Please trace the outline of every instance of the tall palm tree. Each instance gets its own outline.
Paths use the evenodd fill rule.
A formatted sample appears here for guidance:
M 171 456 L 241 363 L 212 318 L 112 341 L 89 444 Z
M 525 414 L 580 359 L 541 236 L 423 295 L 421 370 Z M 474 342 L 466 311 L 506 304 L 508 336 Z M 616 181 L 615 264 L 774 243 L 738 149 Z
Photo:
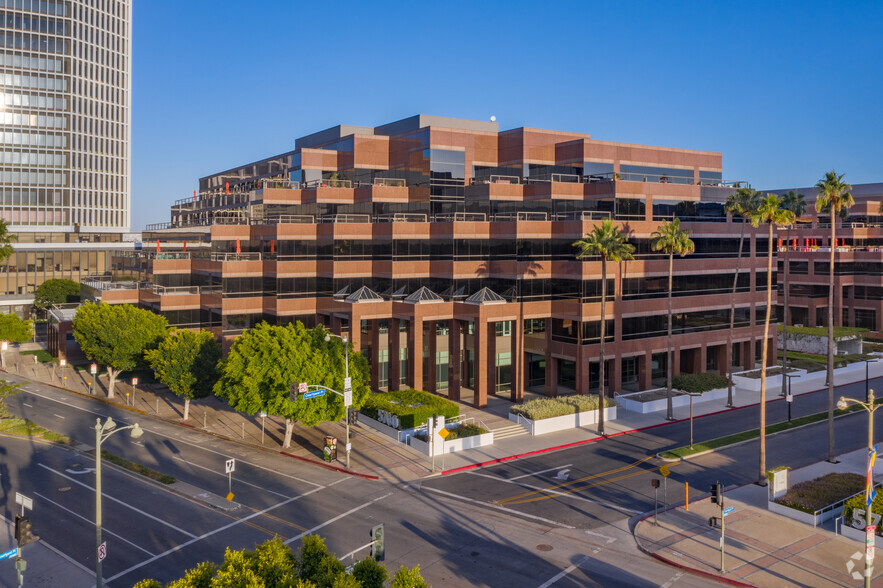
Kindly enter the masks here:
M 742 251 L 746 223 L 742 221 L 741 226 L 736 271 L 734 275 L 731 297 L 730 328 L 728 333 L 727 350 L 727 362 L 726 366 L 728 382 L 728 394 L 727 407 L 733 407 L 733 384 L 731 367 L 733 352 L 733 339 L 735 320 L 735 309 L 738 280 L 742 258 Z M 734 220 L 737 216 L 747 220 L 757 207 L 759 199 L 759 193 L 751 188 L 745 187 L 739 189 L 728 197 L 725 206 L 725 210 Z
M 762 342 L 761 367 L 760 412 L 760 439 L 759 472 L 758 484 L 766 486 L 766 437 L 765 433 L 766 419 L 765 409 L 766 397 L 766 371 L 769 342 L 769 329 L 772 307 L 772 262 L 774 253 L 773 240 L 773 225 L 790 225 L 794 220 L 794 213 L 784 208 L 781 198 L 774 194 L 769 194 L 760 200 L 758 207 L 750 217 L 752 225 L 756 227 L 763 223 L 768 225 L 768 251 L 766 288 L 767 292 L 764 331 Z
M 607 271 L 606 266 L 608 261 L 618 262 L 634 259 L 633 254 L 635 247 L 628 242 L 628 236 L 613 224 L 612 220 L 607 219 L 597 226 L 583 239 L 573 243 L 573 246 L 578 248 L 577 259 L 582 259 L 593 256 L 600 256 L 602 272 L 599 364 L 600 370 L 598 431 L 599 435 L 604 435 L 605 366 L 606 312 Z M 578 335 L 580 342 L 582 339 L 582 328 L 580 323 Z
M 667 363 L 666 367 L 667 377 L 667 420 L 674 420 L 672 400 L 672 373 L 673 369 L 672 348 L 672 301 L 673 279 L 673 258 L 676 253 L 682 257 L 695 252 L 695 244 L 690 238 L 690 231 L 686 229 L 680 229 L 679 219 L 675 217 L 670 222 L 665 220 L 651 236 L 651 248 L 655 251 L 662 251 L 668 254 L 669 258 L 668 281 L 668 314 L 667 337 Z
M 835 402 L 834 397 L 833 359 L 834 343 L 834 307 L 836 230 L 836 222 L 835 215 L 841 214 L 844 209 L 851 208 L 854 204 L 854 199 L 850 193 L 852 186 L 843 181 L 843 174 L 838 174 L 833 170 L 826 173 L 824 178 L 816 184 L 818 192 L 815 204 L 817 212 L 829 211 L 830 220 L 829 292 L 827 309 L 828 337 L 827 377 L 828 385 L 828 461 L 835 462 L 834 429 L 833 419 Z
M 786 240 L 786 245 L 783 266 L 783 314 L 782 321 L 784 325 L 783 339 L 782 343 L 783 353 L 782 369 L 784 374 L 787 368 L 787 346 L 788 342 L 787 331 L 789 311 L 789 289 L 788 280 L 790 268 L 789 267 L 789 255 L 791 239 L 791 232 L 793 223 L 788 225 Z M 782 196 L 782 208 L 791 211 L 794 215 L 794 223 L 799 218 L 805 215 L 807 207 L 804 195 L 796 193 L 793 189 Z M 787 377 L 782 377 L 782 395 L 785 395 Z

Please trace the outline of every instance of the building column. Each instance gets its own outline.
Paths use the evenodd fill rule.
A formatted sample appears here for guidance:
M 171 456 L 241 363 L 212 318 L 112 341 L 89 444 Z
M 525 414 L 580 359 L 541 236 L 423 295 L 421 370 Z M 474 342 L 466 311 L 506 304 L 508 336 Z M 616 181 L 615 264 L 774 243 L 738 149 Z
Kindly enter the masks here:
M 671 351 L 672 362 L 672 366 L 670 366 L 672 377 L 680 376 L 681 372 L 681 354 L 680 349 L 675 349 Z
M 728 360 L 727 345 L 726 344 L 718 346 L 717 351 L 717 362 L 718 370 L 721 375 L 726 375 L 730 370 L 730 364 Z
M 361 318 L 353 312 L 350 316 L 349 325 L 349 339 L 353 346 L 353 351 L 361 351 Z
M 510 337 L 511 373 L 511 381 L 510 400 L 515 403 L 523 399 L 524 395 L 525 365 L 523 347 L 523 325 L 520 317 L 513 321 L 513 330 Z
M 410 322 L 408 334 L 408 377 L 410 384 L 414 389 L 423 390 L 423 326 L 422 321 L 416 315 Z
M 612 364 L 612 371 L 609 377 L 610 386 L 607 395 L 611 398 L 622 391 L 622 359 L 620 355 L 616 354 L 613 359 Z
M 589 363 L 592 358 L 587 351 L 587 346 L 577 344 L 575 355 L 575 393 L 582 395 L 589 394 L 590 390 L 590 380 L 589 376 L 590 368 Z
M 742 366 L 744 370 L 753 370 L 755 363 L 755 358 L 754 341 L 750 340 L 742 343 Z
M 698 356 L 699 366 L 693 366 L 693 373 L 703 373 L 706 371 L 707 361 L 707 346 L 704 344 L 698 348 Z
M 767 354 L 766 363 L 767 366 L 776 366 L 778 359 L 778 353 L 776 337 L 771 335 L 768 340 Z
M 449 326 L 448 346 L 449 358 L 449 381 L 448 396 L 451 401 L 459 401 L 461 396 L 461 336 L 461 324 L 459 320 L 455 319 L 448 320 Z
M 545 373 L 545 395 L 552 397 L 557 396 L 557 384 L 558 380 L 557 367 L 557 360 L 552 356 L 551 349 L 552 340 L 551 339 L 551 319 L 547 319 L 547 325 L 545 333 L 545 362 L 546 366 Z
M 428 330 L 425 336 L 428 337 L 428 364 L 425 368 L 427 372 L 428 380 L 426 390 L 431 393 L 435 394 L 438 390 L 437 379 L 437 321 L 432 321 L 424 322 L 424 325 L 428 325 Z
M 368 321 L 369 327 L 369 337 L 371 350 L 370 367 L 370 379 L 372 389 L 377 390 L 379 387 L 379 339 L 379 319 L 372 319 Z
M 337 335 L 341 335 L 342 325 L 341 318 L 333 314 L 332 314 L 330 318 L 330 328 L 331 332 Z
M 474 345 L 475 349 L 474 364 L 474 406 L 477 408 L 483 408 L 487 406 L 487 402 L 488 388 L 489 384 L 488 379 L 489 365 L 495 363 L 488 357 L 493 357 L 491 349 L 488 324 L 479 316 L 474 319 Z
M 394 318 L 389 318 L 389 325 L 388 344 L 389 350 L 389 377 L 388 390 L 392 391 L 399 390 L 401 377 L 400 344 L 400 331 L 401 323 L 400 319 Z
M 652 389 L 652 352 L 648 351 L 644 356 L 639 359 L 639 386 L 641 391 Z

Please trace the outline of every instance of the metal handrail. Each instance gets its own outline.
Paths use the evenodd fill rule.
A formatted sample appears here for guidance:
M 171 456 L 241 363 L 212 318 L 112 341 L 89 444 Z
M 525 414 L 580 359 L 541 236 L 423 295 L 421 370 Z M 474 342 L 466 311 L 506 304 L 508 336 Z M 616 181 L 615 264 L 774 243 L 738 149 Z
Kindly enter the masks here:
M 304 186 L 309 189 L 324 188 L 345 188 L 350 189 L 354 186 L 352 180 L 342 179 L 323 179 L 321 180 L 315 180 L 305 183 Z
M 320 223 L 371 223 L 371 214 L 333 214 L 331 215 L 323 215 L 319 220 Z
M 259 252 L 242 252 L 238 253 L 226 252 L 213 252 L 210 256 L 211 261 L 253 261 L 262 259 L 262 254 Z

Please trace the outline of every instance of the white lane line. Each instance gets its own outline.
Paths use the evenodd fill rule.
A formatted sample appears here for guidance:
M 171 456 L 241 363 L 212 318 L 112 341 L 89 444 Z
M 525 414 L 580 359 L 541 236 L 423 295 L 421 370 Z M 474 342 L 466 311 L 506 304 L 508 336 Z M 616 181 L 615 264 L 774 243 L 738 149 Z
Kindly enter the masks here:
M 33 408 L 33 405 L 26 403 L 21 403 L 25 406 L 31 408 Z
M 601 534 L 601 533 L 596 532 L 589 530 L 585 530 L 586 534 L 595 536 L 600 537 L 606 540 L 606 543 L 610 544 L 616 541 L 616 538 Z
M 123 501 L 102 492 L 102 496 L 110 500 L 137 512 L 144 516 L 171 528 L 191 538 L 195 538 L 196 536 L 170 523 L 139 509 Z M 86 484 L 61 472 L 40 463 L 39 466 L 94 492 L 95 490 L 93 487 Z
M 57 414 L 54 414 L 54 416 L 63 420 L 65 419 L 65 417 Z
M 153 562 L 203 539 L 221 532 L 282 506 L 310 495 L 324 489 L 320 487 L 309 491 L 303 494 L 278 503 L 263 510 L 259 511 L 190 540 L 120 572 L 110 578 L 105 579 L 108 583 L 118 578 Z
M 660 588 L 669 588 L 684 575 L 684 572 L 678 572 L 669 580 L 660 586 Z
M 466 472 L 472 475 L 489 478 L 506 482 L 525 488 L 538 491 L 552 495 L 560 496 L 566 498 L 583 501 L 601 506 L 622 512 L 626 514 L 640 514 L 644 511 L 635 510 L 610 503 L 590 499 L 570 493 L 560 492 L 539 486 L 529 484 L 520 482 L 513 482 L 489 475 L 476 472 Z
M 558 573 L 558 574 L 551 578 L 547 581 L 539 586 L 538 588 L 547 588 L 553 585 L 559 580 L 567 575 L 576 569 L 581 565 L 586 562 L 589 558 L 588 556 L 583 556 L 579 561 Z
M 219 472 L 217 469 L 208 468 L 173 455 L 173 459 L 189 464 L 191 466 L 208 471 L 218 476 L 225 478 L 227 478 L 227 474 Z M 290 498 L 291 497 L 262 487 L 245 481 L 241 479 L 237 478 L 237 484 L 244 484 L 278 496 L 284 499 Z
M 197 449 L 225 457 L 226 460 L 230 458 L 229 452 L 225 453 L 220 452 L 183 440 L 180 436 L 184 432 L 176 432 L 175 436 L 142 427 L 145 432 L 179 442 Z M 314 486 L 318 488 L 325 488 L 322 484 L 280 472 L 276 470 L 249 462 L 237 456 L 236 459 L 243 464 L 270 472 L 277 475 L 285 477 Z M 105 415 L 71 404 L 66 404 L 60 400 L 32 391 L 28 391 L 32 394 L 41 398 L 64 405 L 70 408 L 74 408 L 103 418 Z
M 509 482 L 517 480 L 522 478 L 536 476 L 553 471 L 558 470 L 569 467 L 572 467 L 573 464 L 564 464 L 564 465 L 539 471 L 537 472 L 529 473 L 506 479 Z
M 94 521 L 86 518 L 37 492 L 34 492 L 35 495 L 82 520 L 94 527 Z M 155 555 L 142 547 L 107 529 L 105 525 L 102 528 L 102 532 L 111 535 L 136 548 L 144 552 L 149 556 Z
M 447 496 L 454 499 L 473 503 L 487 508 L 491 508 L 523 517 L 564 528 L 570 529 L 574 529 L 575 527 L 562 523 L 534 515 L 525 513 L 509 508 L 473 499 L 458 495 L 434 488 L 425 486 L 421 488 L 411 487 L 417 490 L 426 490 Z
M 391 492 L 374 499 L 359 506 L 353 508 L 339 515 L 300 534 L 285 541 L 284 544 L 288 545 L 289 544 L 300 539 L 306 535 L 311 534 L 320 529 L 356 512 L 385 498 L 392 495 L 392 492 Z

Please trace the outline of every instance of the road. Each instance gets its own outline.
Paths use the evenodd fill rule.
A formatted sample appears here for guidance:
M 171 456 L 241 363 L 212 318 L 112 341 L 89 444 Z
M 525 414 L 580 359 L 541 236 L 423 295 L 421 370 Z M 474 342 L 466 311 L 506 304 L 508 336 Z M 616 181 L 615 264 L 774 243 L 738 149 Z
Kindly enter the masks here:
M 226 458 L 238 460 L 231 487 L 240 508 L 226 512 L 105 463 L 103 482 L 104 526 L 108 549 L 103 572 L 110 586 L 129 586 L 146 577 L 168 582 L 203 560 L 219 561 L 225 548 L 249 548 L 277 534 L 296 549 L 303 534 L 319 533 L 333 552 L 342 556 L 369 543 L 369 529 L 380 521 L 386 524 L 387 568 L 420 565 L 425 578 L 434 585 L 479 586 L 706 586 L 709 582 L 680 573 L 637 553 L 621 509 L 606 519 L 617 524 L 595 531 L 582 521 L 577 525 L 527 512 L 517 514 L 518 507 L 490 505 L 441 494 L 435 485 L 455 478 L 435 479 L 431 491 L 418 485 L 397 485 L 357 478 L 226 441 L 147 416 L 137 416 L 146 434 L 134 441 L 123 431 L 107 440 L 102 448 L 168 474 L 212 494 L 227 495 L 228 481 L 222 469 Z M 37 534 L 89 570 L 95 565 L 94 503 L 94 463 L 85 446 L 73 449 L 4 436 L 0 438 L 0 481 L 4 514 L 12 517 L 15 490 L 34 497 L 33 525 Z M 111 416 L 122 425 L 133 422 L 132 412 L 32 382 L 8 402 L 11 411 L 86 444 L 93 444 L 95 419 Z M 484 479 L 470 474 L 461 479 Z M 10 374 L 10 381 L 25 381 Z M 545 459 L 558 460 L 559 452 Z

